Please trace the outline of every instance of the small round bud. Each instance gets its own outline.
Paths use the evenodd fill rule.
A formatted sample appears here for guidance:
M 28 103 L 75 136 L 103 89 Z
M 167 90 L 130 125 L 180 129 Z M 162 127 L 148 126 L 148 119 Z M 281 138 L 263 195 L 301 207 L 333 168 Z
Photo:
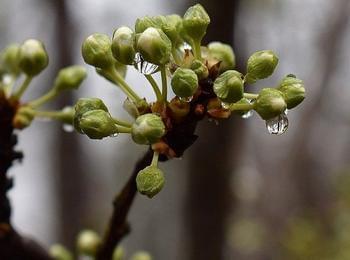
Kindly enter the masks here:
M 82 45 L 82 54 L 83 58 L 86 63 L 95 67 L 101 68 L 103 69 L 112 66 L 114 60 L 112 55 L 111 46 L 112 43 L 110 37 L 104 34 L 96 33 L 86 38 Z
M 200 41 L 204 36 L 206 32 L 208 26 L 210 22 L 210 18 L 206 11 L 205 10 L 202 5 L 198 4 L 196 4 L 188 9 L 184 15 L 183 20 L 183 29 L 185 34 L 196 41 Z
M 201 80 L 207 78 L 209 76 L 209 72 L 208 68 L 204 63 L 197 59 L 193 61 L 190 68 L 195 72 L 199 80 Z
M 112 260 L 123 260 L 125 255 L 123 247 L 119 246 L 117 246 L 114 250 L 112 257 Z
M 254 104 L 254 107 L 255 111 L 259 114 L 262 119 L 267 120 L 275 117 L 281 114 L 287 107 L 287 105 L 282 94 L 279 90 L 271 88 L 265 88 L 260 91 L 260 92 Z
M 213 89 L 218 98 L 222 101 L 226 103 L 233 103 L 238 101 L 243 98 L 244 88 L 243 80 L 242 79 L 242 75 L 240 72 L 233 70 L 228 70 L 222 74 L 215 80 L 214 84 Z
M 145 30 L 139 37 L 137 43 L 137 49 L 145 60 L 151 63 L 158 65 L 164 65 L 169 62 L 171 54 L 171 49 L 172 47 L 171 42 L 162 30 L 152 27 Z
M 24 42 L 20 47 L 19 54 L 19 66 L 22 71 L 29 76 L 35 76 L 45 69 L 47 67 L 49 60 L 48 55 L 43 44 L 40 41 L 32 39 L 29 39 Z
M 124 26 L 119 28 L 114 32 L 112 41 L 112 45 L 111 47 L 114 58 L 123 64 L 128 65 L 129 65 L 133 64 L 136 52 L 135 53 L 134 44 L 135 39 L 134 32 L 128 27 Z
M 111 136 L 119 131 L 118 130 L 113 119 L 109 113 L 103 110 L 92 110 L 87 112 L 86 112 L 81 116 L 79 122 L 78 120 L 78 125 L 81 132 L 85 134 L 91 139 L 101 139 L 105 137 Z
M 173 75 L 171 82 L 172 89 L 174 93 L 178 96 L 182 98 L 190 97 L 194 95 L 194 94 L 198 88 L 198 78 L 196 74 L 193 70 L 184 68 L 177 68 L 177 69 Z
M 135 26 L 135 33 L 137 34 L 142 33 L 147 29 L 151 27 L 161 29 L 163 25 L 166 21 L 166 19 L 164 16 L 160 15 L 152 17 L 146 16 L 142 18 L 138 18 L 136 21 Z
M 17 44 L 12 44 L 8 46 L 0 53 L 0 75 L 3 74 L 10 74 L 16 76 L 17 76 L 21 73 L 19 66 L 19 54 L 20 46 Z
M 131 260 L 152 260 L 152 259 L 151 255 L 147 252 L 143 251 L 139 251 L 141 252 L 138 252 L 134 254 L 133 255 L 131 258 Z
M 140 144 L 151 144 L 155 143 L 161 139 L 165 133 L 165 126 L 161 118 L 157 115 L 148 113 L 149 114 L 145 114 L 138 117 L 132 126 L 131 133 L 132 138 L 135 143 Z
M 22 106 L 17 110 L 12 122 L 13 127 L 17 129 L 23 129 L 29 126 L 32 122 L 35 116 L 35 112 L 33 108 L 29 106 Z
M 101 239 L 97 233 L 93 231 L 89 230 L 85 230 L 80 232 L 77 238 L 77 249 L 79 253 L 80 254 L 90 256 L 95 256 L 99 247 L 101 244 Z
M 176 47 L 180 46 L 183 42 L 183 40 L 180 35 L 179 32 L 182 25 L 182 19 L 179 15 L 173 14 L 174 15 L 169 15 L 164 18 L 166 19 L 162 26 L 162 29 L 163 31 L 168 37 L 172 43 L 172 46 L 176 48 Z
M 55 80 L 54 85 L 54 89 L 59 92 L 60 91 L 73 89 L 77 89 L 85 78 L 86 78 L 87 74 L 86 75 L 86 70 L 84 67 L 75 65 L 76 66 L 71 66 L 61 69 L 58 74 Z
M 281 91 L 287 104 L 287 108 L 290 109 L 294 108 L 298 105 L 304 100 L 305 96 L 305 89 L 303 81 L 297 78 L 293 75 L 288 75 L 282 80 L 277 89 Z
M 161 191 L 164 185 L 165 180 L 163 172 L 157 167 L 152 165 L 145 168 L 138 173 L 136 179 L 137 188 L 140 193 L 147 196 L 151 198 Z
M 56 245 L 51 246 L 49 250 L 49 255 L 55 260 L 73 260 L 73 255 L 63 246 L 59 244 L 54 244 Z
M 209 52 L 211 57 L 219 62 L 221 62 L 220 64 L 219 71 L 222 72 L 232 69 L 235 67 L 235 56 L 233 51 L 230 45 L 219 42 L 213 42 L 208 45 Z
M 279 60 L 277 56 L 273 51 L 269 50 L 262 50 L 264 51 L 259 51 L 252 54 L 248 60 L 247 69 L 247 73 L 246 78 L 248 83 L 255 83 L 257 80 L 266 78 L 272 75 L 274 71 L 277 66 Z

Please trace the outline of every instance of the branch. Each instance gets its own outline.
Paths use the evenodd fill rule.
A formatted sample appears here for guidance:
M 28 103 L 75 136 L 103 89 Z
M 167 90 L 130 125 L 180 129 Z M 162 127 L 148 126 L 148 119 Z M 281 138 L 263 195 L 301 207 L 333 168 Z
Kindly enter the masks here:
M 150 164 L 153 155 L 153 151 L 149 150 L 137 163 L 132 174 L 120 193 L 115 197 L 113 204 L 113 211 L 112 216 L 105 235 L 103 243 L 97 255 L 96 260 L 107 260 L 112 258 L 113 252 L 115 248 L 124 236 L 128 234 L 130 230 L 129 224 L 127 222 L 127 216 L 137 191 L 136 183 L 135 179 L 138 172 Z

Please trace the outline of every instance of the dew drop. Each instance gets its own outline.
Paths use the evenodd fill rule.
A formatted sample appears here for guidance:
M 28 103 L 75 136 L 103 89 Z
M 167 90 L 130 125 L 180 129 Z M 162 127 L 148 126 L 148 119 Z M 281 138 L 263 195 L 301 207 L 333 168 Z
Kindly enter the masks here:
M 252 117 L 253 113 L 253 110 L 250 110 L 248 111 L 241 116 L 243 119 L 247 119 L 251 117 Z
M 279 135 L 285 133 L 288 128 L 289 122 L 285 112 L 283 112 L 283 113 L 276 117 L 268 120 L 266 120 L 266 127 L 268 131 L 270 134 Z
M 149 75 L 155 73 L 158 69 L 158 65 L 150 63 L 144 60 L 144 59 L 140 53 L 136 53 L 134 61 L 134 65 L 137 70 L 141 73 L 145 75 Z
M 74 131 L 74 127 L 72 125 L 68 124 L 63 124 L 63 126 L 62 127 L 65 132 L 69 132 L 69 133 Z
M 114 133 L 109 136 L 114 138 L 118 136 L 120 134 L 118 133 Z
M 187 103 L 192 101 L 193 100 L 193 96 L 189 96 L 191 97 L 179 97 L 180 100 L 184 102 L 188 102 Z
M 181 48 L 184 52 L 186 50 L 191 51 L 192 49 L 192 47 L 186 42 L 185 41 L 181 47 Z

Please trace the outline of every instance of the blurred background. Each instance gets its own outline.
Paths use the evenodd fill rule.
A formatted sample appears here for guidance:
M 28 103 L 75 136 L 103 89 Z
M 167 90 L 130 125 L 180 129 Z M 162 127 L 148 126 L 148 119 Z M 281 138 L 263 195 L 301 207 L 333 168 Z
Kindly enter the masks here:
M 280 62 L 274 76 L 249 88 L 253 93 L 262 87 L 274 86 L 286 74 L 293 73 L 305 81 L 307 96 L 303 104 L 288 114 L 290 124 L 287 132 L 280 136 L 269 136 L 262 120 L 256 114 L 249 120 L 234 117 L 217 125 L 212 122 L 203 121 L 197 131 L 200 137 L 181 160 L 177 159 L 160 165 L 166 174 L 166 185 L 160 194 L 151 200 L 138 195 L 129 216 L 133 232 L 121 243 L 129 253 L 142 249 L 148 251 L 157 259 L 199 259 L 203 260 L 230 259 L 350 259 L 350 170 L 348 157 L 350 152 L 350 91 L 349 87 L 350 77 L 350 0 L 229 0 L 215 1 L 197 1 L 204 5 L 212 20 L 205 41 L 219 40 L 231 44 L 236 54 L 238 69 L 244 71 L 246 60 L 255 50 L 272 49 L 280 56 Z M 36 121 L 32 127 L 20 134 L 19 148 L 26 154 L 23 162 L 11 169 L 10 174 L 15 176 L 15 187 L 10 193 L 14 210 L 13 221 L 18 230 L 35 238 L 47 247 L 57 242 L 73 247 L 76 234 L 83 228 L 92 228 L 102 234 L 112 209 L 112 198 L 121 188 L 131 173 L 134 163 L 146 149 L 133 144 L 126 135 L 99 141 L 90 140 L 84 136 L 63 131 L 59 124 Z M 35 79 L 25 98 L 29 100 L 40 95 L 49 88 L 59 68 L 72 64 L 84 64 L 79 49 L 83 39 L 94 32 L 112 34 L 113 30 L 122 25 L 133 27 L 137 17 L 160 14 L 183 13 L 195 1 L 185 0 L 172 1 L 156 0 L 99 0 L 0 0 L 0 47 L 29 38 L 38 38 L 44 42 L 50 56 L 50 66 L 41 76 Z M 57 109 L 74 102 L 79 97 L 99 97 L 105 101 L 114 115 L 128 119 L 121 106 L 124 97 L 119 90 L 97 75 L 91 67 L 86 66 L 89 71 L 89 77 L 78 91 L 64 96 L 48 108 Z M 152 96 L 142 75 L 130 68 L 126 80 L 147 97 Z

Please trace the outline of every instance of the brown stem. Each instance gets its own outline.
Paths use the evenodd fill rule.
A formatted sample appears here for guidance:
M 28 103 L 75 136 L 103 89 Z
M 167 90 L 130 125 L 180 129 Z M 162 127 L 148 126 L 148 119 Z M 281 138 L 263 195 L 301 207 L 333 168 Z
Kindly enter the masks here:
M 129 225 L 127 221 L 127 216 L 137 191 L 135 178 L 138 172 L 150 164 L 152 159 L 153 153 L 150 149 L 137 163 L 132 174 L 120 193 L 115 197 L 113 204 L 113 211 L 104 239 L 103 243 L 97 255 L 97 260 L 108 260 L 112 258 L 113 252 L 115 248 L 124 236 L 128 234 L 130 230 Z

